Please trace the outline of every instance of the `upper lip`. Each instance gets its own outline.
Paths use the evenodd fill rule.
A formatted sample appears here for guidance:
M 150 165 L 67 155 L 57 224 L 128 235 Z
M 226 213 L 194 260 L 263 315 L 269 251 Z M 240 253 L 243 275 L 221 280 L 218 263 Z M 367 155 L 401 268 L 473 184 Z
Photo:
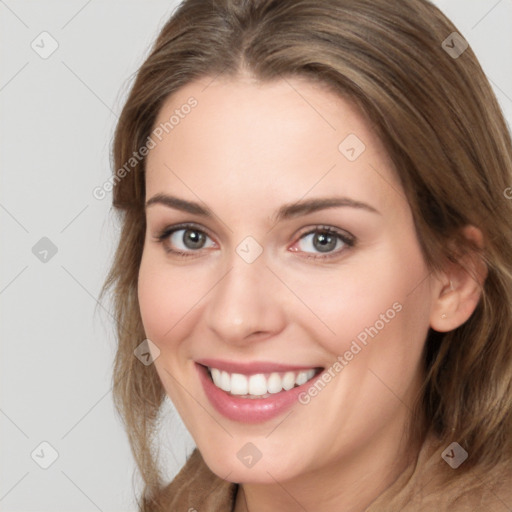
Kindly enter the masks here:
M 265 361 L 239 362 L 206 358 L 196 360 L 195 363 L 208 367 L 212 367 L 230 373 L 235 373 L 249 375 L 263 373 L 283 372 L 307 370 L 321 368 L 314 365 L 291 365 Z

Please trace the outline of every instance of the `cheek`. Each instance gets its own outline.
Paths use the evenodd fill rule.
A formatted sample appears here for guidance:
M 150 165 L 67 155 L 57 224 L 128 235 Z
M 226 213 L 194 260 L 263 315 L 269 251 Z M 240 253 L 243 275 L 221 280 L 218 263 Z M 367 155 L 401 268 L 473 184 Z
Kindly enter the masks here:
M 392 350 L 403 350 L 404 343 L 421 345 L 428 328 L 429 306 L 429 293 L 427 283 L 420 284 L 429 275 L 419 248 L 413 244 L 407 247 L 390 244 L 375 251 L 366 258 L 354 259 L 354 263 L 339 266 L 340 271 L 310 274 L 307 279 L 295 272 L 295 277 L 299 276 L 295 285 L 297 289 L 303 292 L 301 296 L 314 316 L 305 314 L 301 322 L 302 328 L 311 332 L 312 339 L 322 340 L 323 347 L 335 357 L 352 349 L 354 340 L 363 348 L 368 346 L 375 340 L 386 340 L 387 347 Z
M 196 281 L 192 281 L 189 275 L 181 269 L 171 269 L 157 252 L 151 249 L 145 251 L 142 258 L 138 279 L 138 298 L 142 321 L 146 337 L 150 339 L 159 348 L 160 356 L 155 361 L 155 367 L 167 394 L 180 412 L 184 420 L 188 419 L 188 405 L 187 398 L 181 391 L 181 387 L 176 385 L 175 378 L 184 383 L 188 377 L 182 365 L 178 364 L 177 358 L 179 354 L 177 348 L 186 333 L 190 329 L 194 314 L 194 305 L 204 291 L 199 288 Z
M 169 264 L 158 250 L 151 247 L 144 251 L 139 272 L 138 283 L 138 297 L 142 320 L 146 336 L 160 346 L 160 350 L 165 350 L 170 346 L 174 346 L 179 340 L 183 339 L 198 322 L 198 317 L 208 293 L 218 279 L 218 275 L 206 267 L 199 265 L 194 269 L 184 266 Z
M 186 313 L 190 295 L 195 295 L 190 286 L 186 286 L 184 280 L 179 272 L 172 272 L 158 261 L 154 255 L 145 251 L 141 263 L 138 281 L 138 297 L 141 315 L 146 335 L 159 345 L 171 336 L 174 330 Z

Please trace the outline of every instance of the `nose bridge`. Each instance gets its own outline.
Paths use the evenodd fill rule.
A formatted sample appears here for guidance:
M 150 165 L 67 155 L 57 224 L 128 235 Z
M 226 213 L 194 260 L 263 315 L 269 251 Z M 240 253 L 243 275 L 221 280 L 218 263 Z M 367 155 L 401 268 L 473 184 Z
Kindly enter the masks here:
M 210 296 L 206 310 L 206 320 L 209 328 L 214 331 L 216 335 L 226 341 L 233 342 L 243 342 L 248 339 L 254 334 L 274 334 L 283 328 L 284 320 L 284 313 L 280 307 L 277 295 L 270 292 L 273 288 L 271 281 L 273 276 L 266 267 L 265 259 L 262 253 L 255 256 L 254 247 L 251 247 L 251 240 L 246 245 L 242 242 L 229 259 L 229 269 L 222 279 L 217 283 Z

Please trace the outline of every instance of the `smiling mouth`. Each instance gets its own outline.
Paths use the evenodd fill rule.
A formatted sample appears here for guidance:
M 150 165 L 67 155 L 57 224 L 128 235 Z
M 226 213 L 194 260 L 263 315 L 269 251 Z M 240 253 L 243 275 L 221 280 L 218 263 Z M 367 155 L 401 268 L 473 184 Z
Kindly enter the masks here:
M 237 373 L 232 373 L 208 366 L 206 366 L 207 372 L 211 380 L 216 387 L 231 395 L 251 399 L 264 399 L 276 394 L 295 388 L 304 384 L 316 377 L 324 369 L 320 368 L 315 368 L 293 371 L 265 373 L 259 373 L 248 375 Z

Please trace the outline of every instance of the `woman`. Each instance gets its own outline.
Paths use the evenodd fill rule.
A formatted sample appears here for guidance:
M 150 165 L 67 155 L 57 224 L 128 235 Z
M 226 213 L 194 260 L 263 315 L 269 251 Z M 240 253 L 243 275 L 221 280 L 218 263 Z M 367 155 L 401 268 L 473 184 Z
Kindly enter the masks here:
M 114 141 L 114 207 L 121 213 L 122 231 L 115 259 L 105 287 L 114 289 L 119 343 L 115 367 L 114 395 L 146 487 L 140 502 L 141 510 L 328 511 L 511 510 L 512 421 L 511 205 L 507 192 L 512 182 L 512 143 L 496 100 L 472 50 L 440 11 L 427 1 L 355 0 L 185 0 L 166 25 L 139 71 L 121 116 Z M 166 395 L 171 398 L 198 447 L 171 485 L 163 485 L 153 443 L 160 408 Z

